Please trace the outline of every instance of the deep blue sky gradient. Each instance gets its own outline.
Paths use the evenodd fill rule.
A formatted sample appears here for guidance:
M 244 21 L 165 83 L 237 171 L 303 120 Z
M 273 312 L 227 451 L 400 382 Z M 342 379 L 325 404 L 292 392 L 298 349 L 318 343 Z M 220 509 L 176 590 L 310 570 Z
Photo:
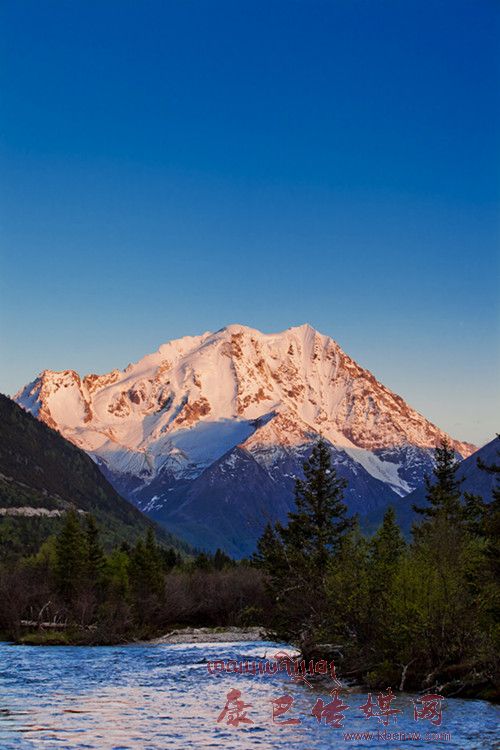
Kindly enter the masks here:
M 265 0 L 52 1 L 3 0 L 0 9 L 0 253 L 1 390 L 12 393 L 44 368 L 100 372 L 124 366 L 173 337 L 213 330 L 236 321 L 270 332 L 307 322 L 338 340 L 345 350 L 423 413 L 455 436 L 483 443 L 499 429 L 500 55 L 500 4 L 495 0 L 415 0 Z

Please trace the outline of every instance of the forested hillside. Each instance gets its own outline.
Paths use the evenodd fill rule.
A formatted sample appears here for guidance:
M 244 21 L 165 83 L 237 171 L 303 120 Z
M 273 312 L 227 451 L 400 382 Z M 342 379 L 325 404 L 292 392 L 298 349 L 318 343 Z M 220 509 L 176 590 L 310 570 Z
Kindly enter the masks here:
M 102 530 L 104 542 L 109 546 L 124 541 L 134 541 L 153 527 L 160 543 L 187 550 L 187 546 L 157 527 L 138 510 L 116 492 L 86 453 L 70 443 L 57 432 L 33 417 L 4 395 L 0 394 L 0 554 L 3 559 L 36 551 L 44 539 L 59 528 L 61 514 L 70 509 L 93 514 Z

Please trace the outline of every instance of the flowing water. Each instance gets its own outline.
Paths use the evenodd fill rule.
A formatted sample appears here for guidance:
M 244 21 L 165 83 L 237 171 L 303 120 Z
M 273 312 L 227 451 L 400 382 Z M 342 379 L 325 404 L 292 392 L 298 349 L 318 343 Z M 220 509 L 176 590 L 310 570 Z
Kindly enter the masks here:
M 111 647 L 31 647 L 0 644 L 0 750 L 36 749 L 155 750 L 184 750 L 191 748 L 322 750 L 329 748 L 458 748 L 462 750 L 480 748 L 500 748 L 499 731 L 500 708 L 483 701 L 448 700 L 444 702 L 441 726 L 414 720 L 412 696 L 398 694 L 392 705 L 402 710 L 396 722 L 385 727 L 374 717 L 365 719 L 359 707 L 367 701 L 367 695 L 358 694 L 342 695 L 350 710 L 344 710 L 343 728 L 334 728 L 310 715 L 317 698 L 331 702 L 329 682 L 312 687 L 292 681 L 285 671 L 270 675 L 209 673 L 206 662 L 218 659 L 253 660 L 272 657 L 278 649 L 276 644 L 255 642 L 164 645 L 135 645 Z M 241 690 L 240 700 L 251 705 L 243 710 L 253 723 L 228 726 L 225 719 L 216 723 L 230 690 Z M 300 718 L 300 724 L 284 726 L 273 723 L 271 700 L 286 694 L 294 699 L 291 709 L 279 719 Z M 356 737 L 355 733 L 372 732 L 373 737 Z M 406 737 L 420 731 L 420 740 Z

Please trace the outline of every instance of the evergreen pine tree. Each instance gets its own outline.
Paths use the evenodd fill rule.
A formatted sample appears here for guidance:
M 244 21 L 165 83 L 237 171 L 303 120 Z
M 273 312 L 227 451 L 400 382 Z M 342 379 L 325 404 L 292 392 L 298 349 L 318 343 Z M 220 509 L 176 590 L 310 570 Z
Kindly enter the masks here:
M 483 527 L 485 536 L 488 541 L 488 553 L 493 565 L 496 577 L 500 579 L 500 463 L 488 465 L 478 458 L 478 464 L 479 468 L 495 476 L 496 484 L 492 492 L 492 501 L 485 506 Z M 500 459 L 500 452 L 497 453 Z M 497 437 L 500 441 L 500 436 Z
M 161 547 L 158 551 L 161 559 L 163 570 L 167 572 L 171 571 L 173 568 L 182 563 L 182 559 L 180 555 L 176 552 L 174 548 L 171 547 L 166 549 Z
M 156 542 L 153 530 L 149 527 L 145 540 L 139 539 L 130 556 L 130 584 L 136 617 L 140 624 L 150 625 L 154 623 L 163 599 L 164 589 L 164 581 L 162 561 Z
M 90 584 L 96 587 L 101 586 L 105 565 L 105 558 L 103 549 L 99 537 L 99 528 L 93 515 L 89 514 L 86 517 L 85 531 L 86 543 L 86 570 L 88 579 Z
M 406 546 L 404 538 L 396 521 L 396 515 L 393 507 L 389 506 L 386 511 L 381 525 L 371 540 L 371 558 L 373 570 L 377 577 L 379 585 L 384 586 L 390 576 L 395 572 L 397 565 Z
M 483 503 L 483 512 L 481 516 L 482 535 L 486 546 L 485 552 L 486 562 L 482 584 L 482 598 L 484 602 L 484 609 L 488 617 L 489 630 L 492 645 L 491 652 L 491 662 L 495 664 L 495 677 L 498 685 L 500 685 L 500 667 L 498 657 L 500 650 L 500 519 L 500 462 L 488 465 L 478 459 L 478 467 L 495 477 L 496 483 L 492 493 L 492 499 L 490 503 Z M 500 451 L 496 453 L 500 460 Z
M 467 529 L 471 535 L 482 542 L 485 561 L 485 567 L 475 571 L 477 580 L 480 576 L 482 581 L 477 581 L 477 588 L 481 590 L 486 584 L 491 588 L 485 596 L 489 601 L 492 610 L 498 620 L 500 613 L 500 467 L 499 463 L 487 464 L 478 457 L 477 464 L 480 469 L 496 477 L 496 485 L 492 490 L 492 498 L 490 502 L 485 501 L 481 496 L 465 492 L 465 505 L 464 512 Z
M 381 525 L 369 543 L 368 584 L 369 592 L 367 612 L 369 613 L 369 640 L 374 643 L 381 660 L 393 647 L 397 620 L 394 610 L 394 594 L 393 583 L 398 571 L 406 548 L 406 544 L 400 529 L 397 523 L 394 509 L 391 505 L 386 511 Z
M 73 508 L 66 513 L 61 530 L 56 539 L 56 567 L 55 572 L 58 588 L 68 605 L 72 603 L 85 578 L 85 570 L 86 550 L 85 537 L 82 531 L 78 514 Z
M 163 580 L 162 562 L 153 529 L 151 527 L 147 530 L 144 548 L 144 562 L 143 579 L 146 587 L 158 597 L 162 597 L 164 578 Z
M 263 569 L 271 576 L 275 576 L 279 574 L 285 563 L 281 536 L 282 528 L 278 523 L 273 526 L 271 523 L 267 523 L 261 537 L 257 543 L 257 548 L 252 557 L 252 562 L 255 566 Z
M 305 480 L 296 479 L 295 496 L 296 511 L 289 513 L 289 522 L 287 527 L 279 530 L 290 559 L 300 559 L 305 568 L 310 572 L 323 574 L 330 556 L 339 549 L 340 542 L 347 531 L 353 527 L 354 521 L 346 517 L 347 507 L 343 501 L 344 490 L 347 484 L 345 480 L 339 478 L 331 464 L 330 452 L 324 440 L 320 439 L 313 449 L 309 460 L 303 464 Z
M 436 449 L 436 465 L 434 469 L 434 481 L 426 480 L 428 507 L 414 509 L 424 517 L 422 524 L 413 527 L 414 543 L 412 549 L 413 562 L 420 570 L 426 581 L 426 597 L 423 601 L 422 620 L 428 640 L 428 663 L 436 662 L 442 656 L 451 661 L 462 658 L 466 643 L 475 637 L 472 612 L 477 605 L 477 588 L 473 571 L 477 552 L 470 530 L 466 508 L 461 501 L 461 485 L 463 480 L 456 477 L 459 464 L 449 444 L 445 442 Z
M 220 571 L 225 568 L 234 566 L 234 561 L 221 549 L 217 548 L 213 558 L 213 564 L 215 569 Z
M 425 479 L 427 506 L 421 507 L 413 505 L 413 510 L 424 517 L 426 522 L 438 516 L 451 523 L 461 523 L 464 519 L 464 513 L 461 501 L 461 485 L 464 479 L 458 479 L 457 474 L 459 463 L 449 443 L 445 440 L 441 445 L 435 449 L 435 466 L 433 471 L 434 481 L 427 477 Z
M 204 552 L 199 552 L 194 561 L 194 567 L 199 570 L 208 571 L 212 570 L 212 560 L 211 556 Z
M 323 628 L 327 596 L 326 581 L 329 564 L 341 547 L 342 541 L 354 524 L 354 520 L 346 518 L 347 508 L 343 501 L 343 492 L 346 485 L 345 481 L 339 478 L 331 464 L 330 452 L 324 440 L 320 439 L 313 449 L 309 460 L 304 463 L 304 480 L 297 480 L 295 487 L 296 510 L 288 514 L 289 522 L 286 528 L 278 523 L 273 527 L 267 526 L 260 540 L 253 561 L 266 572 L 270 592 L 275 602 L 274 624 L 276 635 L 296 641 L 305 653 Z

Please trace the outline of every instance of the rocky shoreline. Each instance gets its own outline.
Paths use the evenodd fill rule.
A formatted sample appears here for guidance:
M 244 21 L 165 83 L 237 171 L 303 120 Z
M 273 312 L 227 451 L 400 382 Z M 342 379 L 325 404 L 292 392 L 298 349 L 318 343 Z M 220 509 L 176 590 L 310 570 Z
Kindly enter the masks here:
M 264 629 L 259 627 L 252 627 L 240 628 L 236 627 L 222 628 L 211 628 L 207 627 L 193 628 L 188 628 L 174 630 L 162 636 L 149 640 L 148 643 L 153 644 L 208 643 L 219 643 L 238 642 L 266 640 L 266 634 Z

